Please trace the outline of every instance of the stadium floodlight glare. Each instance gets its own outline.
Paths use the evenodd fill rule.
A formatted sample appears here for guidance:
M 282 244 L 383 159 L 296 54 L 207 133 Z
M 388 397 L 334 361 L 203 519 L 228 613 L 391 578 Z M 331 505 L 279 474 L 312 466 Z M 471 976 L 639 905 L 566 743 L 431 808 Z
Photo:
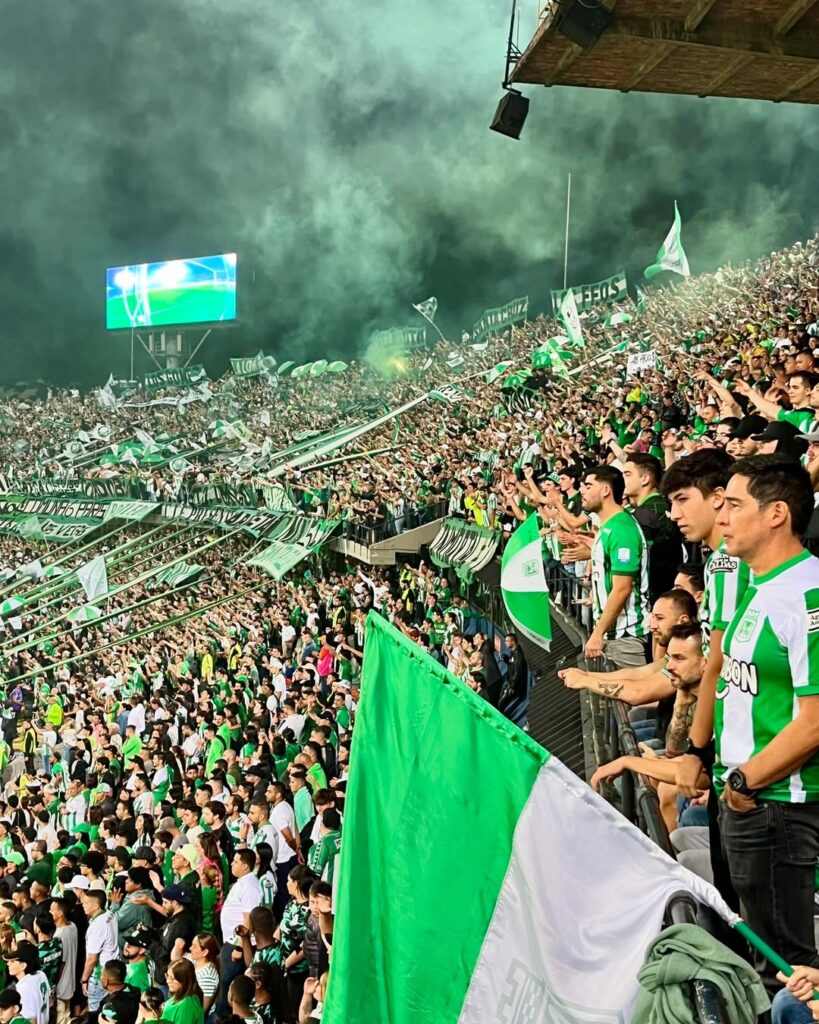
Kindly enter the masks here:
M 502 97 L 496 109 L 490 128 L 491 130 L 518 141 L 528 113 L 529 99 L 516 90 L 507 90 Z
M 237 315 L 236 298 L 237 258 L 235 252 L 210 256 L 173 260 L 108 269 L 106 273 L 106 325 L 109 330 L 206 324 L 236 320 Z

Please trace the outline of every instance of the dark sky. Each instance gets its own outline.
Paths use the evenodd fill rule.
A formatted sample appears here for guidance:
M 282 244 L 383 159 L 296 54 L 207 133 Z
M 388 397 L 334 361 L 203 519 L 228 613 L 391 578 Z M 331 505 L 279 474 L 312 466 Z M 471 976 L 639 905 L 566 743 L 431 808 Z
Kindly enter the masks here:
M 650 263 L 671 222 L 675 197 L 681 206 L 684 243 L 694 272 L 759 254 L 816 230 L 817 111 L 809 107 L 531 88 L 532 108 L 520 143 L 490 133 L 487 126 L 500 92 L 508 17 L 507 0 L 430 0 L 297 4 L 267 0 L 86 0 L 79 3 L 33 0 L 6 8 L 0 50 L 0 168 L 4 213 L 0 228 L 0 293 L 5 341 L 0 383 L 31 377 L 94 383 L 127 371 L 128 342 L 104 330 L 104 269 L 109 265 L 236 250 L 240 261 L 240 326 L 211 337 L 204 352 L 209 370 L 221 374 L 229 355 L 252 354 L 261 346 L 280 359 L 355 355 L 373 328 L 418 323 L 408 303 L 437 294 L 443 328 L 454 337 L 486 308 L 528 292 L 532 309 L 547 306 L 549 288 L 561 284 L 566 173 L 574 175 L 570 278 L 574 284 L 607 276 L 624 265 L 635 273 Z M 522 3 L 521 43 L 534 25 L 534 4 Z

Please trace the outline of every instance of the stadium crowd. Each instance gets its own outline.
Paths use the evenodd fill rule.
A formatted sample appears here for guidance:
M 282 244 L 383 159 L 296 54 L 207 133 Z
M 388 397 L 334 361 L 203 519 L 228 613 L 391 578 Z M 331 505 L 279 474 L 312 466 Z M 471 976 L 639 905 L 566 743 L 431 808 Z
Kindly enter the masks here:
M 367 454 L 321 468 L 287 468 L 280 480 L 297 512 L 404 530 L 434 507 L 507 536 L 532 513 L 539 515 L 551 595 L 564 610 L 579 601 L 589 628 L 586 657 L 607 659 L 606 670 L 563 669 L 563 685 L 628 702 L 643 756 L 602 765 L 590 782 L 605 789 L 626 770 L 652 778 L 679 858 L 715 883 L 760 936 L 798 968 L 787 981 L 758 962 L 778 1022 L 819 1019 L 814 907 L 819 839 L 819 565 L 810 554 L 819 471 L 819 365 L 814 356 L 819 330 L 818 239 L 654 293 L 616 329 L 592 313 L 583 320 L 585 344 L 569 374 L 538 369 L 513 388 L 488 371 L 502 360 L 520 368 L 560 326 L 544 316 L 480 345 L 409 354 L 401 374 L 386 381 L 363 364 L 330 379 L 223 380 L 209 385 L 210 398 L 185 405 L 101 404 L 97 394 L 6 401 L 0 460 L 9 494 L 25 479 L 62 480 L 70 470 L 86 479 L 127 478 L 155 500 L 186 500 L 189 487 L 225 482 L 262 488 L 270 482 L 257 458 L 242 459 L 243 441 L 275 453 L 306 430 L 326 431 L 409 401 L 448 379 L 457 387 L 366 434 Z M 0 829 L 0 1018 L 43 1024 L 87 1014 L 88 1020 L 288 1024 L 320 1019 L 333 947 L 334 890 L 368 611 L 383 614 L 502 711 L 526 692 L 528 668 L 513 634 L 500 660 L 490 638 L 473 628 L 456 580 L 416 559 L 398 570 L 355 567 L 325 554 L 276 583 L 247 560 L 260 542 L 246 533 L 132 524 L 127 533 L 103 537 L 95 551 L 111 556 L 108 599 L 100 622 L 71 620 L 77 586 L 19 582 L 33 563 L 49 564 L 55 554 L 41 537 L 0 538 L 0 567 L 23 604 L 2 614 L 3 696 Z M 176 438 L 180 465 L 144 466 L 89 459 L 135 430 Z M 226 447 L 208 444 L 216 415 L 242 420 L 248 432 Z M 189 556 L 198 572 L 179 583 L 156 581 L 150 567 Z M 638 348 L 654 352 L 653 369 L 629 376 L 627 360 Z M 98 439 L 66 454 L 81 431 Z M 68 545 L 67 569 L 85 560 Z

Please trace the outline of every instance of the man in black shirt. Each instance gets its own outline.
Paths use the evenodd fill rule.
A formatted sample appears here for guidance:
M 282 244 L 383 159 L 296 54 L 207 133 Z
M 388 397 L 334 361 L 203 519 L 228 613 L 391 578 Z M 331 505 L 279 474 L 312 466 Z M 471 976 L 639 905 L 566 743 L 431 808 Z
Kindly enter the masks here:
M 622 472 L 625 486 L 625 494 L 630 501 L 627 509 L 638 523 L 646 540 L 648 551 L 649 594 L 652 602 L 672 588 L 678 565 L 683 561 L 683 542 L 679 529 L 668 517 L 668 502 L 658 490 L 663 471 L 659 460 L 650 454 L 633 452 L 628 455 Z
M 171 885 L 162 891 L 162 908 L 168 919 L 162 929 L 159 941 L 153 944 L 150 951 L 155 964 L 155 984 L 165 985 L 166 972 L 175 951 L 179 957 L 188 950 L 196 932 L 196 925 L 189 909 L 190 899 L 186 891 L 179 885 Z
M 136 1024 L 139 1009 L 140 995 L 139 989 L 125 982 L 127 968 L 125 963 L 119 960 L 108 960 L 104 966 L 101 976 L 101 983 L 107 994 L 100 1007 L 98 1020 L 109 1022 L 109 1024 Z

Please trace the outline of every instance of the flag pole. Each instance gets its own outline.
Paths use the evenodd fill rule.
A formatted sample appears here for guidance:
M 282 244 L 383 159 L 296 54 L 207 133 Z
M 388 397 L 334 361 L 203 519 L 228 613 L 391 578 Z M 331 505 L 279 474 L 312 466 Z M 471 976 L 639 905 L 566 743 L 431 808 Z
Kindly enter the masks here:
M 446 344 L 446 340 L 442 333 L 433 320 L 432 320 L 422 312 L 415 305 L 411 303 L 413 309 L 415 309 L 424 319 L 428 321 L 438 334 L 442 342 Z
M 563 289 L 566 290 L 567 286 L 568 253 L 569 243 L 570 210 L 571 198 L 571 174 L 569 171 L 567 179 L 566 219 L 565 231 L 564 256 Z

